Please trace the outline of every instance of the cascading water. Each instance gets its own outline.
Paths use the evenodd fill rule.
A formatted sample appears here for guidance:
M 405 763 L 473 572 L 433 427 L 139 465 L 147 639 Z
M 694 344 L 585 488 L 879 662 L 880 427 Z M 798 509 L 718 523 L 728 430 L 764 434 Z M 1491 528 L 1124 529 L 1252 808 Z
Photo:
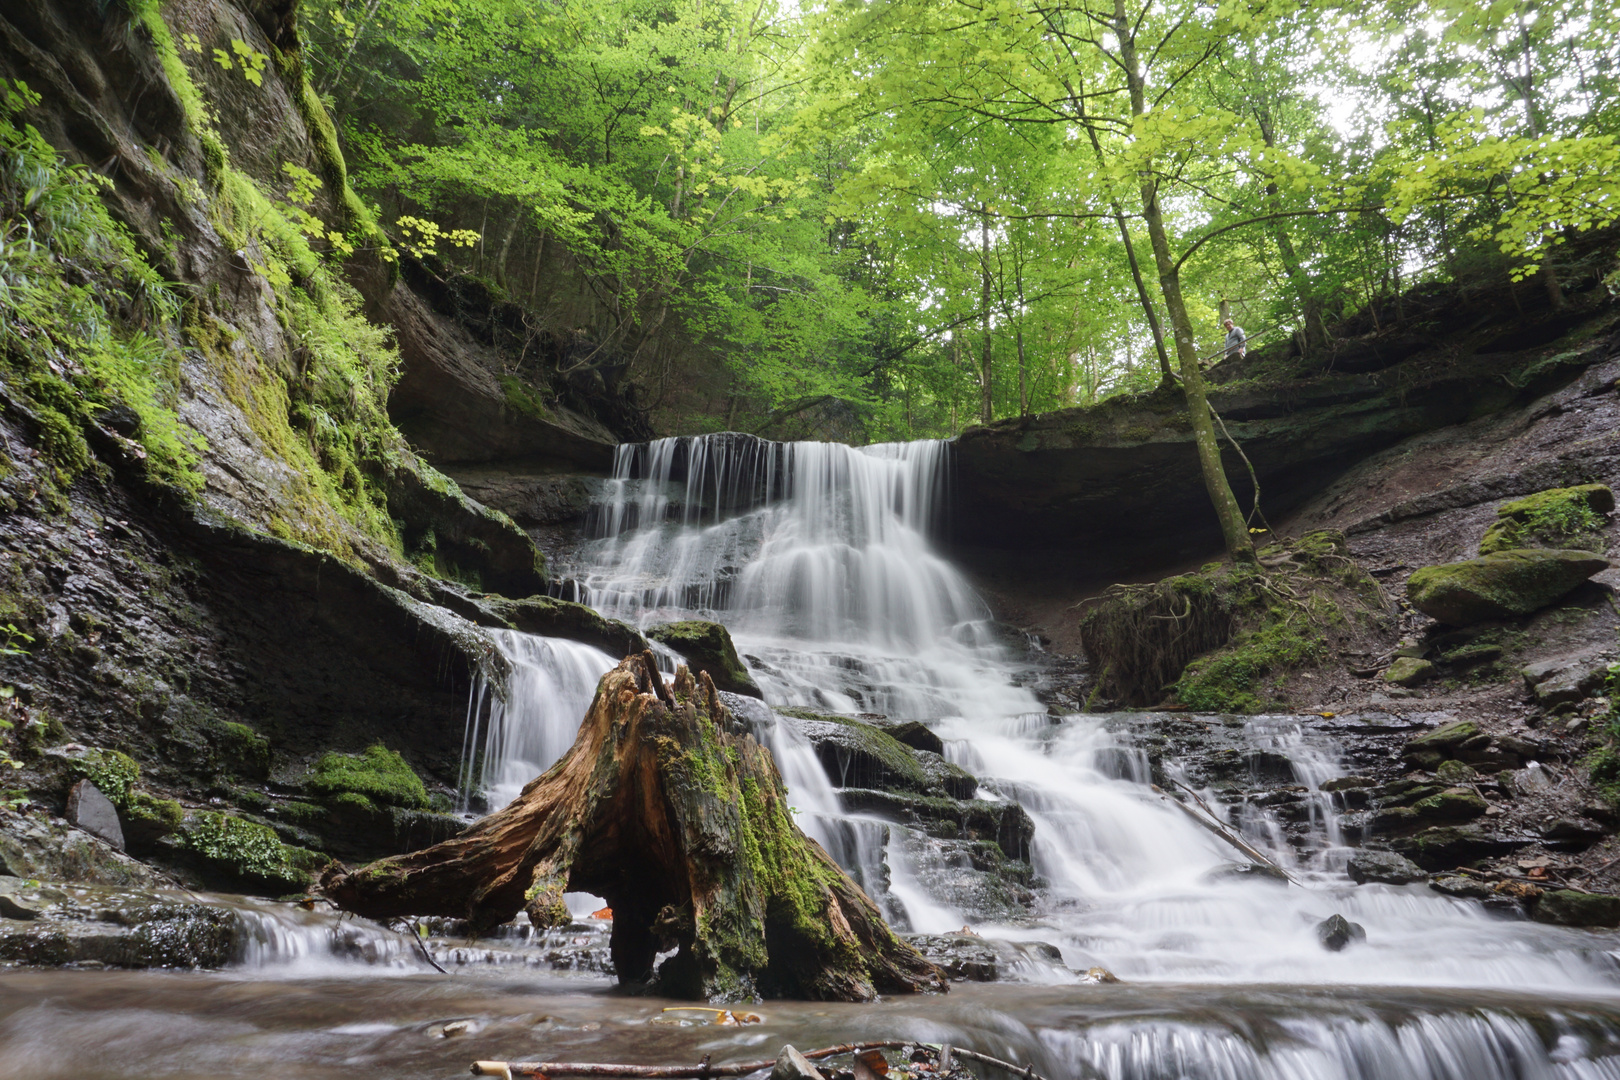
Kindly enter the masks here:
M 947 756 L 983 780 L 982 798 L 1016 800 L 1036 823 L 1032 860 L 1046 884 L 1037 924 L 979 929 L 995 936 L 1053 941 L 1071 967 L 1105 966 L 1127 980 L 1184 984 L 1348 984 L 1614 995 L 1620 984 L 1613 937 L 1510 921 L 1420 887 L 1351 886 L 1341 872 L 1344 849 L 1325 781 L 1342 773 L 1336 747 L 1289 717 L 1245 720 L 1246 744 L 1286 762 L 1307 806 L 1308 852 L 1301 859 L 1269 809 L 1222 806 L 1213 791 L 1202 792 L 1211 814 L 1289 867 L 1295 885 L 1228 873 L 1234 850 L 1150 784 L 1147 757 L 1129 735 L 1130 720 L 1089 715 L 1049 718 L 1027 685 L 1030 673 L 998 636 L 985 603 L 928 541 L 946 492 L 949 447 L 937 441 L 873 447 L 772 443 L 729 434 L 621 447 L 608 492 L 593 509 L 589 539 L 570 568 L 582 599 L 606 614 L 643 625 L 688 616 L 725 623 L 770 704 L 925 720 L 947 743 Z M 1048 1052 L 1078 1076 L 1606 1076 L 1609 1058 L 1532 1058 L 1520 1020 L 1474 1012 L 1406 1013 L 1402 1004 L 1390 1015 L 1288 1019 L 1283 1050 L 1189 1015 L 1115 1020 L 1075 1039 L 1046 1034 Z M 810 745 L 769 709 L 739 701 L 738 708 L 776 755 L 803 824 L 905 927 L 935 932 L 961 925 L 965 914 L 937 889 L 924 838 L 868 817 L 845 814 Z M 480 781 L 496 802 L 566 748 L 596 678 L 612 658 L 574 657 L 576 700 L 538 720 L 539 698 L 513 690 L 487 723 Z M 1322 949 L 1313 927 L 1335 911 L 1366 926 L 1367 940 L 1338 954 Z M 557 645 L 534 666 L 557 678 Z M 501 644 L 509 658 L 530 647 L 514 635 Z M 1424 1057 L 1414 1039 L 1431 1039 L 1442 1058 Z M 1495 1063 L 1484 1072 L 1469 1072 L 1473 1058 Z

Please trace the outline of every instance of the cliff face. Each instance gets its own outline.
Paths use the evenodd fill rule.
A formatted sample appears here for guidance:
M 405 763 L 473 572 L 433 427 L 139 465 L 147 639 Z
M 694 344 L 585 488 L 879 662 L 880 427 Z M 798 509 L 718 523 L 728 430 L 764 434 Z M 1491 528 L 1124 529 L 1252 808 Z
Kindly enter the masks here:
M 584 387 L 563 401 L 541 380 L 504 379 L 501 345 L 408 281 L 369 212 L 348 187 L 332 126 L 303 74 L 293 0 L 18 0 L 0 10 L 0 312 L 0 550 L 0 626 L 6 629 L 0 683 L 14 689 L 4 753 L 23 764 L 17 786 L 43 807 L 58 811 L 73 773 L 60 765 L 89 747 L 128 752 L 153 792 L 181 797 L 187 822 L 207 798 L 259 814 L 285 838 L 314 847 L 343 832 L 341 823 L 310 819 L 293 828 L 275 814 L 319 751 L 383 744 L 401 750 L 441 795 L 454 783 L 471 680 L 500 663 L 478 624 L 633 643 L 635 637 L 567 605 L 490 606 L 478 594 L 523 598 L 546 589 L 545 561 L 523 531 L 422 461 L 393 421 L 448 461 L 520 455 L 546 468 L 605 469 L 618 433 L 588 413 L 599 405 L 615 424 L 636 420 L 609 387 Z M 376 853 L 438 838 L 381 830 L 359 847 Z M 465 427 L 489 438 L 457 451 L 435 434 Z
M 1432 310 L 1412 312 L 1408 321 L 1338 342 L 1332 354 L 1304 360 L 1285 347 L 1213 368 L 1210 402 L 1246 455 L 1261 488 L 1260 511 L 1278 521 L 1365 458 L 1410 437 L 1496 414 L 1538 399 L 1620 350 L 1616 309 L 1595 277 L 1564 311 L 1548 311 L 1527 294 L 1521 310 L 1504 287 L 1469 296 L 1460 290 L 1435 298 Z M 1177 391 L 1110 400 L 1098 406 L 1011 419 L 966 431 L 958 441 L 958 486 L 953 538 L 969 555 L 1009 549 L 1086 552 L 1089 572 L 1099 578 L 1142 572 L 1216 554 L 1222 544 L 1200 473 L 1181 395 Z M 1225 467 L 1241 506 L 1251 507 L 1254 487 L 1244 460 L 1224 442 Z

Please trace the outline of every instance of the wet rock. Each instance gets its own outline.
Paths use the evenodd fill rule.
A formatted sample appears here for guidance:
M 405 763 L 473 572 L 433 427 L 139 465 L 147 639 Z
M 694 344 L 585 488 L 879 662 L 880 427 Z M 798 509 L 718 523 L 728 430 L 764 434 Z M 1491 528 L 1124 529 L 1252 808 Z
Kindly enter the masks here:
M 1062 953 L 1056 946 L 1042 942 L 1019 942 L 987 938 L 968 932 L 958 932 L 938 935 L 901 935 L 929 960 L 941 968 L 952 981 L 992 982 L 1016 976 L 1021 969 L 1032 974 L 1038 969 L 1062 965 Z
M 877 790 L 851 788 L 838 792 L 842 809 L 850 813 L 873 813 L 920 829 L 929 835 L 949 840 L 963 839 L 994 842 L 1010 860 L 1027 860 L 1034 833 L 1034 824 L 1022 807 L 1015 803 L 929 797 Z
M 1550 847 L 1555 847 L 1560 850 L 1573 851 L 1583 850 L 1603 839 L 1609 831 L 1591 822 L 1568 818 L 1559 818 L 1541 831 L 1541 839 Z
M 896 740 L 914 749 L 940 755 L 944 754 L 944 744 L 940 737 L 922 722 L 913 720 L 884 724 L 884 729 Z
M 1422 769 L 1437 769 L 1448 760 L 1472 766 L 1478 771 L 1495 772 L 1518 764 L 1522 756 L 1512 746 L 1518 740 L 1499 740 L 1481 732 L 1473 721 L 1453 721 L 1408 742 L 1401 755 L 1409 764 Z
M 0 808 L 0 870 L 17 878 L 116 887 L 152 888 L 168 884 L 167 879 L 151 868 L 117 850 L 99 838 L 71 826 L 64 820 Z
M 1385 681 L 1398 686 L 1409 687 L 1418 685 L 1432 678 L 1435 673 L 1435 665 L 1427 660 L 1410 657 L 1397 657 L 1384 674 Z
M 1478 793 L 1467 787 L 1452 787 L 1418 801 L 1411 808 L 1421 824 L 1445 824 L 1469 821 L 1485 814 L 1490 805 Z
M 1398 838 L 1389 842 L 1392 848 L 1425 869 L 1436 870 L 1467 864 L 1479 859 L 1504 855 L 1534 840 L 1530 837 L 1501 836 L 1485 831 L 1476 824 L 1458 826 L 1443 826 L 1431 827 L 1413 835 Z
M 1569 890 L 1551 890 L 1541 894 L 1531 915 L 1538 921 L 1573 927 L 1620 927 L 1620 897 Z
M 1533 695 L 1537 704 L 1546 707 L 1581 700 L 1594 694 L 1601 689 L 1608 675 L 1609 665 L 1604 658 L 1588 657 L 1574 660 L 1548 661 L 1528 666 L 1521 673 L 1527 688 Z
M 1205 873 L 1202 878 L 1205 882 L 1214 883 L 1225 881 L 1264 881 L 1286 886 L 1290 883 L 1287 874 L 1279 868 L 1257 863 L 1225 863 Z
M 781 1049 L 768 1080 L 823 1080 L 822 1074 L 803 1054 L 790 1044 L 784 1044 Z
M 1441 763 L 1435 770 L 1436 779 L 1445 784 L 1454 786 L 1469 783 L 1478 779 L 1478 772 L 1470 766 L 1455 760 L 1448 760 Z
M 1365 940 L 1366 934 L 1365 929 L 1360 924 L 1349 921 L 1339 914 L 1334 914 L 1316 925 L 1315 931 L 1319 941 L 1325 949 L 1335 952 L 1341 951 L 1352 942 Z
M 1107 969 L 1099 966 L 1094 966 L 1087 969 L 1082 978 L 1082 982 L 1089 984 L 1118 984 L 1121 980 Z
M 684 620 L 649 627 L 645 632 L 648 637 L 667 646 L 685 658 L 694 672 L 707 671 L 717 689 L 763 699 L 763 694 L 738 655 L 728 631 L 719 623 L 701 620 Z
M 835 786 L 912 792 L 937 798 L 972 799 L 978 789 L 977 779 L 938 754 L 913 748 L 897 740 L 887 727 L 849 717 L 794 708 L 776 710 L 812 743 L 825 773 Z
M 1412 606 L 1444 623 L 1459 625 L 1524 616 L 1556 602 L 1591 576 L 1610 567 L 1609 561 L 1588 551 L 1570 550 L 1517 549 L 1497 552 L 1471 560 L 1419 569 L 1408 581 L 1407 596 Z
M 245 929 L 239 917 L 228 908 L 202 903 L 175 902 L 161 895 L 96 888 L 43 886 L 29 882 L 21 888 L 7 891 L 14 904 L 34 913 L 31 921 L 0 925 L 0 962 L 38 966 L 96 965 L 129 968 L 220 968 L 236 960 L 245 944 Z
M 1429 881 L 1429 887 L 1433 890 L 1448 896 L 1465 899 L 1484 900 L 1494 898 L 1496 893 L 1492 886 L 1482 881 L 1460 874 L 1442 874 Z
M 68 822 L 105 841 L 121 852 L 124 848 L 124 837 L 116 808 L 98 788 L 88 780 L 80 780 L 70 789 L 65 813 Z
M 1409 859 L 1395 852 L 1373 849 L 1360 849 L 1351 856 L 1347 865 L 1347 873 L 1356 884 L 1378 883 L 1404 885 L 1424 879 L 1427 875 L 1422 869 Z

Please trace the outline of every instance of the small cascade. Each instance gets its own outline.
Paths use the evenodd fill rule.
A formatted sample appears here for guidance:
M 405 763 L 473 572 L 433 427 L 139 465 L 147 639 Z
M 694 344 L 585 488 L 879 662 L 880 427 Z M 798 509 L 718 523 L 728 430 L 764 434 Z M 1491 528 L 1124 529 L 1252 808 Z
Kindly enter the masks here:
M 231 908 L 243 927 L 240 966 L 260 972 L 278 972 L 299 976 L 329 972 L 351 972 L 361 967 L 409 971 L 428 968 L 416 946 L 408 937 L 363 920 L 341 917 L 339 913 L 323 910 L 308 910 L 294 905 L 260 903 L 243 899 L 232 901 Z
M 1152 1017 L 1078 1024 L 1074 1029 L 1044 1028 L 1039 1036 L 1061 1075 L 1117 1080 L 1156 1080 L 1163 1077 L 1206 1076 L 1232 1080 L 1270 1080 L 1281 1077 L 1350 1080 L 1595 1080 L 1620 1077 L 1620 1057 L 1614 1056 L 1620 1034 L 1611 1018 L 1578 1008 L 1528 1015 L 1499 1008 L 1444 1012 L 1420 1008 L 1391 1017 L 1388 1009 L 1348 1008 L 1337 1002 L 1321 1002 L 1323 1011 L 1281 1011 L 1269 1002 L 1257 1002 L 1239 1023 Z
M 600 649 L 571 640 L 498 630 L 489 633 L 508 662 L 511 670 L 504 687 L 492 687 L 481 674 L 471 690 L 463 749 L 460 786 L 464 806 L 477 799 L 493 810 L 509 804 L 526 784 L 563 756 L 575 740 L 581 720 L 591 703 L 598 681 L 619 661 Z

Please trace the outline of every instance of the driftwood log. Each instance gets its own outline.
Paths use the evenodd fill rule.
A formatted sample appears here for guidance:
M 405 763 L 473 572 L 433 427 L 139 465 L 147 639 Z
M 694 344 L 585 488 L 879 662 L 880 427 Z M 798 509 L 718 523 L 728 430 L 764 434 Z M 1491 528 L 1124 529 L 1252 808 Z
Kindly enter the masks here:
M 603 677 L 571 750 L 512 803 L 447 842 L 348 872 L 334 867 L 321 881 L 324 893 L 341 908 L 372 918 L 433 915 L 464 918 L 480 929 L 502 924 L 522 911 L 541 929 L 566 924 L 565 890 L 603 895 L 613 910 L 611 953 L 621 983 L 642 984 L 667 996 L 728 1001 L 766 996 L 827 1000 L 868 1000 L 880 992 L 945 991 L 944 974 L 892 933 L 871 901 L 820 847 L 794 825 L 774 759 L 726 710 L 706 672 L 699 683 L 681 666 L 671 687 L 662 679 L 649 652 L 630 656 Z M 678 950 L 654 969 L 657 953 Z

